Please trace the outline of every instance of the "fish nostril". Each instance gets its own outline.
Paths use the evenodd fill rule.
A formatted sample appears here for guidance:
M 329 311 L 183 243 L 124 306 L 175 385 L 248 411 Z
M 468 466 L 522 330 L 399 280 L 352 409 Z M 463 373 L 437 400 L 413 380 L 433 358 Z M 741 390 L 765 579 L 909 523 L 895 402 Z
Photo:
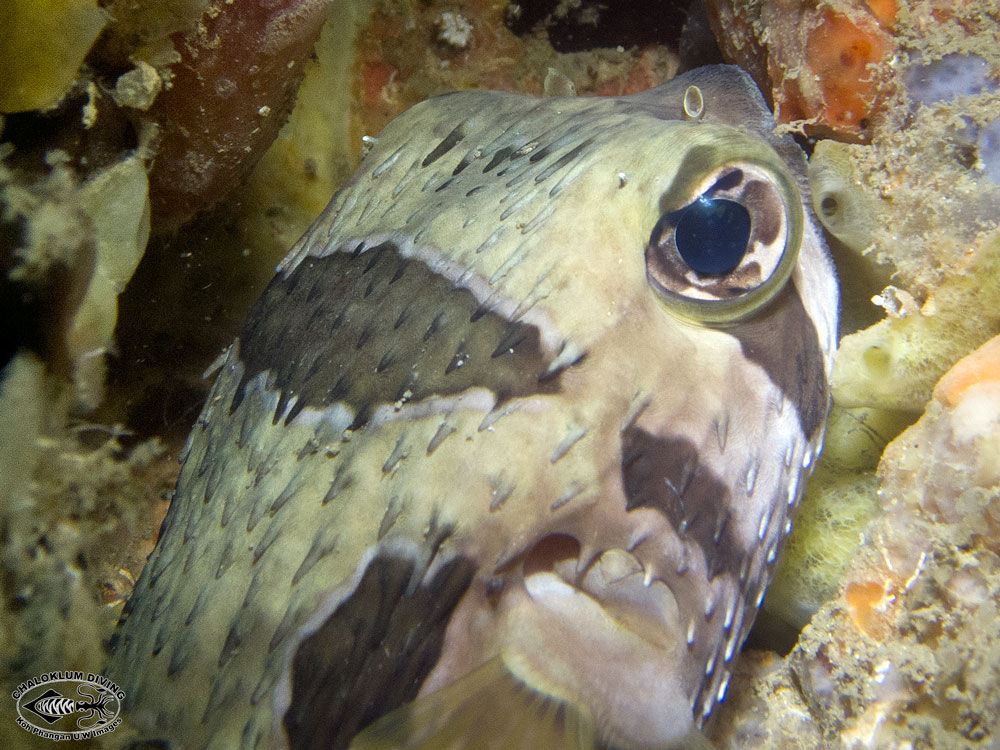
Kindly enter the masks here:
M 523 573 L 525 577 L 541 572 L 561 572 L 556 569 L 565 567 L 562 563 L 579 559 L 581 548 L 579 541 L 574 536 L 558 533 L 554 533 L 541 538 L 525 555 L 523 566 Z

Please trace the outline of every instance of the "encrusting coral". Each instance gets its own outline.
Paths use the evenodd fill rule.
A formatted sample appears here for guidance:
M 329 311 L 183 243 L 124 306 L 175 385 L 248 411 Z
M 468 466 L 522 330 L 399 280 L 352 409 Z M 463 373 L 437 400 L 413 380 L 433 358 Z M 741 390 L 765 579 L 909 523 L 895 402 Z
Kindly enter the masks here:
M 277 134 L 291 109 L 305 66 L 326 17 L 328 0 L 241 0 L 213 4 L 195 31 L 175 41 L 182 59 L 171 68 L 170 88 L 159 95 L 148 112 L 162 127 L 150 174 L 153 211 L 166 226 L 180 225 L 228 194 L 248 172 Z

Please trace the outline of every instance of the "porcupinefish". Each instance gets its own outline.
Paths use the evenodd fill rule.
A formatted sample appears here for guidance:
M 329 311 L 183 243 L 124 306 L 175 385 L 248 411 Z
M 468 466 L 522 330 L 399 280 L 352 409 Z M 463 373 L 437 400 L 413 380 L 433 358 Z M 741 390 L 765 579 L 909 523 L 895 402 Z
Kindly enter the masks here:
M 142 735 L 185 747 L 669 747 L 697 730 L 726 692 L 734 660 L 755 616 L 805 481 L 821 449 L 838 312 L 835 275 L 806 204 L 803 157 L 792 140 L 777 136 L 761 96 L 744 72 L 721 66 L 696 70 L 642 94 L 608 98 L 541 98 L 497 92 L 459 92 L 420 102 L 386 126 L 348 183 L 285 258 L 225 357 L 186 447 L 177 489 L 156 545 L 126 607 L 106 673 L 126 692 L 125 714 Z

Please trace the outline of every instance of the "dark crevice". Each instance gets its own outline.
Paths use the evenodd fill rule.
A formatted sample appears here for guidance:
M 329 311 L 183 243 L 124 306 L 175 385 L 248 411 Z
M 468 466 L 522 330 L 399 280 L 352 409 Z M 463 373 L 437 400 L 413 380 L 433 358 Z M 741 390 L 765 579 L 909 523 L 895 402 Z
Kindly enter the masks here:
M 577 5 L 558 0 L 522 0 L 516 4 L 517 10 L 508 10 L 506 21 L 509 29 L 515 34 L 523 35 L 540 30 L 545 31 L 553 48 L 562 53 L 583 51 L 598 48 L 632 47 L 659 44 L 677 48 L 688 12 L 689 0 L 635 0 L 627 3 L 592 0 L 583 0 Z

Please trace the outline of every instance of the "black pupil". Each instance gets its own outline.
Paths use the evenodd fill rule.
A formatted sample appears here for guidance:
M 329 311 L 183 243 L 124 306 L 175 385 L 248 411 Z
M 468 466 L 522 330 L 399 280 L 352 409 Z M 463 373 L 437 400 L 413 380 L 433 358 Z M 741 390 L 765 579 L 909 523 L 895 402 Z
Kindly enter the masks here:
M 685 263 L 697 273 L 713 275 L 727 274 L 738 266 L 746 251 L 751 229 L 750 215 L 745 207 L 733 201 L 724 199 L 711 199 L 702 197 L 683 209 L 675 230 L 675 241 L 678 251 Z

